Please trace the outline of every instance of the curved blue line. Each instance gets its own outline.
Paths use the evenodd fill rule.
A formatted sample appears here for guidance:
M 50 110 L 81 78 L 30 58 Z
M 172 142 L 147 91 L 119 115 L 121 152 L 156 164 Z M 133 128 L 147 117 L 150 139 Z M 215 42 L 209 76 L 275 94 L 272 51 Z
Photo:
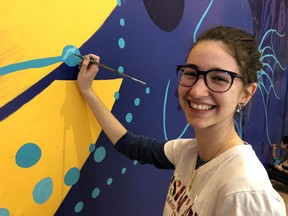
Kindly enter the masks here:
M 167 101 L 168 95 L 167 97 L 168 93 L 168 89 L 170 85 L 170 79 L 167 84 L 164 98 L 163 111 L 163 128 L 164 136 L 165 140 L 168 140 L 167 136 L 166 125 L 166 113 Z
M 208 6 L 203 14 L 200 19 L 197 25 L 196 26 L 194 33 L 194 34 L 193 38 L 195 44 L 196 41 L 196 37 L 198 36 L 196 36 L 199 29 L 203 21 L 206 16 L 212 5 L 214 0 L 211 0 Z
M 265 131 L 266 129 L 266 134 L 269 144 L 271 144 L 271 141 L 269 135 L 269 129 L 268 124 L 269 126 L 268 116 L 267 107 L 267 103 L 265 103 L 265 98 L 263 93 L 261 89 L 260 90 L 260 91 L 262 98 L 264 106 L 264 113 L 266 122 Z
M 62 56 L 57 56 L 59 57 L 53 57 L 40 59 L 32 60 L 24 62 L 12 64 L 4 67 L 0 68 L 0 75 L 3 75 L 15 72 L 20 70 L 24 70 L 30 68 L 39 68 L 48 66 L 62 61 Z
M 273 93 L 278 100 L 281 98 L 277 95 L 276 90 L 274 84 L 274 77 L 276 66 L 279 66 L 282 71 L 286 70 L 287 68 L 282 65 L 278 59 L 275 50 L 273 39 L 276 33 L 276 35 L 281 38 L 285 36 L 285 34 L 280 34 L 277 30 L 273 29 L 268 29 L 270 30 L 266 31 L 262 38 L 258 47 L 259 50 L 261 54 L 261 60 L 263 64 L 263 68 L 257 73 L 258 79 L 259 80 L 258 85 L 261 95 L 263 105 L 264 109 L 265 121 L 265 134 L 267 137 L 268 142 L 271 144 L 270 136 L 269 131 L 268 106 L 270 98 L 270 94 Z M 261 47 L 265 44 L 266 39 L 270 45 L 268 45 L 264 47 Z M 265 67 L 267 67 L 266 71 L 264 71 Z M 264 79 L 265 77 L 265 81 L 264 83 Z
M 261 40 L 259 46 L 261 48 L 265 40 L 267 35 L 270 33 L 275 33 L 280 37 L 284 37 L 285 35 L 286 34 L 281 34 L 275 29 L 270 29 L 266 31 Z
M 166 87 L 164 99 L 163 110 L 163 129 L 165 140 L 167 141 L 168 139 L 166 127 L 166 113 L 167 101 L 169 88 L 170 84 L 170 80 L 169 80 Z M 187 130 L 189 126 L 188 122 L 185 127 L 181 133 L 178 138 L 181 138 Z

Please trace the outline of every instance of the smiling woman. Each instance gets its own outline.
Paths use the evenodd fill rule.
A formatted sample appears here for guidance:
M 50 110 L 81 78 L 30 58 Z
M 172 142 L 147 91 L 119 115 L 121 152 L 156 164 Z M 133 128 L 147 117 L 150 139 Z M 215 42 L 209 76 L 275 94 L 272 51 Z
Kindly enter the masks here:
M 83 61 L 77 80 L 80 92 L 91 108 L 94 115 L 104 131 L 113 144 L 115 149 L 133 160 L 137 160 L 142 164 L 152 164 L 159 168 L 174 169 L 174 173 L 171 179 L 163 215 L 265 215 L 285 215 L 285 205 L 280 195 L 273 189 L 265 169 L 257 157 L 251 146 L 239 137 L 235 129 L 233 116 L 237 110 L 241 110 L 251 99 L 257 88 L 257 71 L 261 69 L 260 53 L 252 35 L 243 30 L 231 27 L 218 26 L 208 30 L 201 35 L 191 49 L 185 65 L 176 66 L 179 84 L 178 93 L 181 106 L 191 127 L 195 129 L 195 138 L 170 140 L 166 142 L 159 142 L 151 138 L 133 135 L 119 122 L 105 106 L 90 86 L 99 69 L 97 65 L 90 64 L 91 60 L 99 62 L 101 57 L 92 54 L 88 55 Z M 247 69 L 245 64 L 254 66 Z

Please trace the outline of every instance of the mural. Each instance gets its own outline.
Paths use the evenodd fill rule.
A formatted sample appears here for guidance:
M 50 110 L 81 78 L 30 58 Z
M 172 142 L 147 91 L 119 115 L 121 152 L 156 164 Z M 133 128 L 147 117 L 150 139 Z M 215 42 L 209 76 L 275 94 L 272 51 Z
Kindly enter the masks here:
M 52 1 L 32 1 L 26 2 L 6 2 L 1 5 L 0 37 L 2 42 L 0 53 L 0 116 L 1 145 L 0 158 L 0 216 L 25 215 L 120 215 L 161 215 L 171 175 L 171 170 L 160 170 L 148 165 L 139 165 L 137 161 L 130 161 L 115 151 L 77 90 L 76 80 L 78 69 L 76 61 L 70 58 L 70 53 L 79 51 L 83 55 L 90 53 L 95 53 L 101 56 L 101 62 L 108 65 L 124 74 L 130 75 L 146 82 L 147 86 L 121 77 L 102 68 L 93 86 L 106 105 L 128 129 L 135 133 L 153 137 L 159 140 L 166 140 L 181 137 L 191 137 L 193 130 L 188 126 L 178 101 L 175 65 L 184 63 L 189 50 L 197 35 L 209 27 L 221 24 L 243 28 L 256 35 L 264 66 L 258 74 L 259 82 L 257 94 L 251 104 L 251 108 L 235 118 L 235 123 L 241 136 L 252 145 L 263 164 L 267 166 L 269 155 L 269 145 L 278 141 L 283 134 L 288 133 L 285 123 L 287 117 L 288 47 L 287 27 L 288 21 L 288 0 L 275 1 L 245 0 L 238 1 L 220 0 L 186 1 L 182 0 L 104 1 L 94 0 L 82 2 L 72 0 Z

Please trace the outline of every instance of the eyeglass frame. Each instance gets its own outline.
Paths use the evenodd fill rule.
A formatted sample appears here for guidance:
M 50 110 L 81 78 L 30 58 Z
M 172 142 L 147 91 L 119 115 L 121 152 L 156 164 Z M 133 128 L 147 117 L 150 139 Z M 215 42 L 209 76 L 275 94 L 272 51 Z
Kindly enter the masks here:
M 206 85 L 208 88 L 209 89 L 214 92 L 221 93 L 227 92 L 232 86 L 236 77 L 242 80 L 243 82 L 244 78 L 242 75 L 241 75 L 231 71 L 220 69 L 213 69 L 206 71 L 202 71 L 197 69 L 199 68 L 195 65 L 176 65 L 176 71 L 177 79 L 180 85 L 184 87 L 191 87 L 196 84 L 201 74 L 202 75 L 204 76 L 204 81 Z M 231 81 L 230 85 L 228 89 L 224 91 L 216 91 L 212 89 L 209 86 L 207 82 L 207 74 L 210 72 L 225 72 L 231 76 Z M 195 70 L 197 72 L 197 76 L 193 84 L 188 86 L 182 84 L 179 78 L 179 70 L 180 68 L 184 68 L 186 67 L 191 68 Z

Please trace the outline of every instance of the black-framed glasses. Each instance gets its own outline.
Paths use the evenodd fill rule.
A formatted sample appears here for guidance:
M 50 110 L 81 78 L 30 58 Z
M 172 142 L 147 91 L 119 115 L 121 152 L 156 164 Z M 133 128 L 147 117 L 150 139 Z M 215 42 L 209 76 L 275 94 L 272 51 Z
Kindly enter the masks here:
M 228 91 L 231 87 L 236 77 L 242 79 L 243 81 L 243 76 L 240 75 L 236 73 L 230 71 L 218 69 L 214 69 L 206 71 L 199 71 L 196 65 L 177 65 L 176 68 L 178 80 L 179 84 L 185 87 L 191 87 L 196 83 L 199 78 L 200 75 L 203 75 L 206 86 L 212 91 L 216 92 L 221 93 Z

